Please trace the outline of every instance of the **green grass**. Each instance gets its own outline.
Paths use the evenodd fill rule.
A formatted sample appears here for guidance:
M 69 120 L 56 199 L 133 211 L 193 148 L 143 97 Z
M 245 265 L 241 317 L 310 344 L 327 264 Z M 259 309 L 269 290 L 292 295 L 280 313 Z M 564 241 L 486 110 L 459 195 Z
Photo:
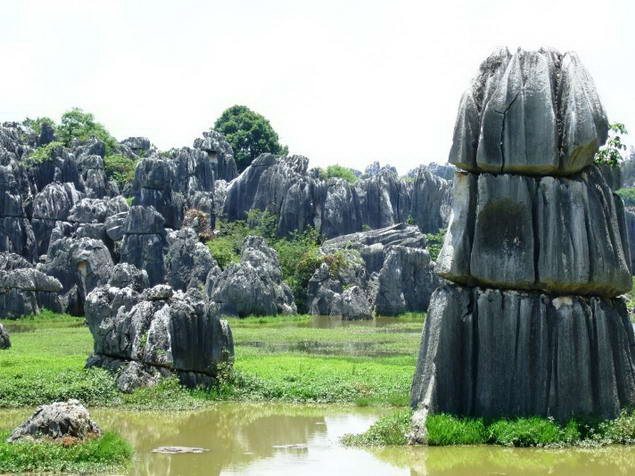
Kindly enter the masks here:
M 486 429 L 482 419 L 460 419 L 447 415 L 442 414 L 429 416 L 426 422 L 428 434 L 428 444 L 432 446 L 464 445 L 484 443 L 487 439 Z
M 342 437 L 342 443 L 347 446 L 386 446 L 407 445 L 407 434 L 410 429 L 410 421 L 412 413 L 409 409 L 399 411 L 381 418 L 375 423 L 365 432 L 361 434 L 347 434 Z
M 564 424 L 560 424 L 549 418 L 538 417 L 496 420 L 488 423 L 482 419 L 462 418 L 446 414 L 430 415 L 426 421 L 428 445 L 435 446 L 472 445 L 488 444 L 511 447 L 564 447 L 575 446 L 594 447 L 621 444 L 635 444 L 635 411 L 624 411 L 618 419 L 592 424 L 587 424 L 572 420 Z M 346 446 L 382 446 L 403 445 L 407 444 L 407 436 L 411 429 L 410 420 L 412 413 L 409 409 L 399 411 L 383 416 L 364 433 L 345 435 L 341 440 Z
M 81 318 L 44 313 L 37 316 L 3 323 L 9 326 L 13 347 L 0 353 L 0 407 L 11 408 L 37 405 L 75 397 L 89 406 L 124 406 L 138 408 L 193 408 L 217 400 L 308 402 L 356 404 L 360 406 L 407 406 L 424 315 L 409 315 L 403 318 L 387 318 L 387 327 L 373 327 L 374 321 L 325 329 L 311 327 L 312 318 L 308 316 L 253 317 L 230 320 L 235 342 L 235 369 L 227 373 L 220 388 L 211 390 L 184 390 L 172 378 L 151 389 L 141 389 L 130 395 L 117 392 L 113 376 L 103 369 L 85 369 L 84 365 L 93 348 L 92 336 Z M 20 332 L 12 331 L 12 326 L 20 326 Z
M 5 443 L 10 432 L 0 432 L 0 473 L 35 472 L 55 472 L 92 473 L 125 468 L 131 459 L 133 454 L 131 446 L 122 438 L 114 433 L 107 432 L 100 437 L 67 447 L 55 442 L 31 442 Z

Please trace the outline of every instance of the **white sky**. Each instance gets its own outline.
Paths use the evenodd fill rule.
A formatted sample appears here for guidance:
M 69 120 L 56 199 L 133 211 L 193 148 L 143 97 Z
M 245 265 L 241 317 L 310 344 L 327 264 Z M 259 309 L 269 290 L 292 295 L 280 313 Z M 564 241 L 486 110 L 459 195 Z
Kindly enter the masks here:
M 291 152 L 309 156 L 312 166 L 336 163 L 360 169 L 375 160 L 394 165 L 403 173 L 423 162 L 446 162 L 459 98 L 481 61 L 497 46 L 532 49 L 544 46 L 577 51 L 594 78 L 611 121 L 622 121 L 633 130 L 629 143 L 635 143 L 635 2 L 630 0 L 420 1 L 396 0 L 235 0 L 213 1 L 175 0 L 41 0 L 3 0 L 0 10 L 0 121 L 47 115 L 55 119 L 75 105 L 93 113 L 119 140 L 136 135 L 147 136 L 161 149 L 191 145 L 194 138 L 207 129 L 226 107 L 242 103 L 267 117 Z

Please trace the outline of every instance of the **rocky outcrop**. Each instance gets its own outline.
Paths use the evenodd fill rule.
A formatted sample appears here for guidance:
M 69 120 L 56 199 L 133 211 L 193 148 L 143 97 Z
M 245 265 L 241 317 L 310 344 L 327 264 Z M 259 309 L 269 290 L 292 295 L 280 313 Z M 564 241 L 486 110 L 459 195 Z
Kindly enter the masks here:
M 173 290 L 169 285 L 159 285 L 142 290 L 146 275 L 130 265 L 116 265 L 109 285 L 97 288 L 88 296 L 86 306 L 86 319 L 95 341 L 94 348 L 95 355 L 90 358 L 87 365 L 121 370 L 118 380 L 120 390 L 129 391 L 141 385 L 153 384 L 160 375 L 176 374 L 184 384 L 194 386 L 213 382 L 219 365 L 231 362 L 233 355 L 233 342 L 230 329 L 226 322 L 220 320 L 215 310 L 195 288 L 185 293 Z
M 207 154 L 208 158 L 212 164 L 216 180 L 232 181 L 238 175 L 236 163 L 234 159 L 233 151 L 230 145 L 222 134 L 213 130 L 203 132 L 203 137 L 195 139 L 193 146 L 194 149 L 198 149 L 203 151 Z
M 35 196 L 33 204 L 32 225 L 36 240 L 38 255 L 46 254 L 49 244 L 51 233 L 57 222 L 62 221 L 68 221 L 71 210 L 82 198 L 83 194 L 77 191 L 73 183 L 54 183 L 49 184 L 40 192 Z
M 2 350 L 7 349 L 11 347 L 11 343 L 10 338 L 8 333 L 2 324 L 0 322 L 0 350 Z
M 264 238 L 257 236 L 248 236 L 242 246 L 240 263 L 231 264 L 223 272 L 216 266 L 212 268 L 207 278 L 206 289 L 210 300 L 218 305 L 221 315 L 231 315 L 243 317 L 251 315 L 262 315 L 295 314 L 297 310 L 291 290 L 282 280 L 282 274 L 276 251 L 268 247 Z
M 635 274 L 635 213 L 631 210 L 625 210 L 625 222 L 626 226 L 631 260 L 630 265 L 631 274 Z
M 133 264 L 137 267 L 146 271 L 151 285 L 159 284 L 165 281 L 165 271 L 164 252 L 168 245 L 163 217 L 152 207 L 133 206 L 128 213 L 123 228 L 123 241 L 121 247 L 121 262 Z
M 555 297 L 544 293 L 461 287 L 449 284 L 441 287 L 434 293 L 424 330 L 421 350 L 413 385 L 413 396 L 430 411 L 492 418 L 535 415 L 552 416 L 561 421 L 585 415 L 593 415 L 603 419 L 616 417 L 623 408 L 631 405 L 635 396 L 635 381 L 633 351 L 633 331 L 624 302 L 620 299 L 569 296 Z
M 373 314 L 386 315 L 394 315 L 405 312 L 422 312 L 427 309 L 430 296 L 439 283 L 433 269 L 433 263 L 425 249 L 426 239 L 416 226 L 399 224 L 390 227 L 337 237 L 323 243 L 321 251 L 332 263 L 325 262 L 313 275 L 308 286 L 308 309 L 310 313 L 324 315 L 340 315 L 346 318 L 370 318 Z M 344 306 L 345 294 L 354 293 L 357 306 L 353 313 L 348 311 L 352 308 Z M 332 256 L 338 256 L 346 263 L 334 265 Z M 353 302 L 349 296 L 347 300 Z
M 62 290 L 62 285 L 57 279 L 33 268 L 32 264 L 16 254 L 3 252 L 0 256 L 0 318 L 16 318 L 28 315 L 35 315 L 45 308 L 59 313 L 63 308 L 59 295 Z
M 635 338 L 624 302 L 618 295 L 631 289 L 630 256 L 623 204 L 611 189 L 602 170 L 592 164 L 594 153 L 606 138 L 607 121 L 590 78 L 574 54 L 543 50 L 510 54 L 505 50 L 494 53 L 482 64 L 480 74 L 461 102 L 449 161 L 467 171 L 455 174 L 452 215 L 437 265 L 438 273 L 450 281 L 434 292 L 426 320 L 412 390 L 412 404 L 415 409 L 413 441 L 426 441 L 425 418 L 431 412 L 486 418 L 542 416 L 564 421 L 573 418 L 612 418 L 635 403 Z
M 317 170 L 308 170 L 308 159 L 301 156 L 293 156 L 277 158 L 270 154 L 262 154 L 236 179 L 229 184 L 224 209 L 225 216 L 230 219 L 244 219 L 250 209 L 265 210 L 279 217 L 277 231 L 280 237 L 312 226 L 329 238 L 360 231 L 366 228 L 381 228 L 412 219 L 423 232 L 435 232 L 446 223 L 450 189 L 448 182 L 430 173 L 424 168 L 419 169 L 414 180 L 400 179 L 394 169 L 385 167 L 375 174 L 352 184 L 340 178 L 322 179 Z
M 12 164 L 5 166 L 0 166 L 0 252 L 6 251 L 16 253 L 30 260 L 34 258 L 37 252 L 37 246 L 35 237 L 32 227 L 25 210 L 21 192 L 21 187 Z
M 108 249 L 102 241 L 90 238 L 75 238 L 65 236 L 51 241 L 45 264 L 38 266 L 43 272 L 57 279 L 62 285 L 62 294 L 61 298 L 63 306 L 70 314 L 81 316 L 84 312 L 84 303 L 87 295 L 96 287 L 105 284 L 109 277 L 114 264 Z
M 212 268 L 218 266 L 206 245 L 199 242 L 196 232 L 191 228 L 182 228 L 181 230 L 169 232 L 167 236 L 168 247 L 165 260 L 166 268 L 166 282 L 175 289 L 185 291 L 190 288 L 204 289 L 207 276 Z
M 91 418 L 86 408 L 77 400 L 72 399 L 65 402 L 58 402 L 38 407 L 34 414 L 12 432 L 7 441 L 8 443 L 23 442 L 30 442 L 42 440 L 52 441 L 59 441 L 65 438 L 71 438 L 78 442 L 101 435 L 101 429 Z
M 592 80 L 574 52 L 562 54 L 554 50 L 518 51 L 513 54 L 502 48 L 481 64 L 480 73 L 461 99 L 449 162 L 460 168 L 471 172 L 516 173 L 528 175 L 573 175 L 593 163 L 594 155 L 600 145 L 606 141 L 608 133 L 608 121 Z

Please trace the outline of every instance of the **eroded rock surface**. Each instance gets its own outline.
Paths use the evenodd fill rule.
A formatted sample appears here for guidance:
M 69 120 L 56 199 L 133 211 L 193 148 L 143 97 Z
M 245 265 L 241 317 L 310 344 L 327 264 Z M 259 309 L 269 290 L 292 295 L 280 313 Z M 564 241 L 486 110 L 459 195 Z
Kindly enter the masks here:
M 142 289 L 147 280 L 145 273 L 129 265 L 116 265 L 111 281 L 105 286 L 99 287 L 89 294 L 86 304 L 86 319 L 95 340 L 94 349 L 95 355 L 88 360 L 88 366 L 101 366 L 112 370 L 121 368 L 117 386 L 123 391 L 131 391 L 136 387 L 155 383 L 160 375 L 176 374 L 183 384 L 194 386 L 212 383 L 219 365 L 232 362 L 233 354 L 233 342 L 230 327 L 218 318 L 216 310 L 195 288 L 186 293 L 175 291 L 167 284 Z
M 0 322 L 0 350 L 7 349 L 11 347 L 11 343 L 9 334 L 8 333 L 2 324 Z
M 426 442 L 426 416 L 432 412 L 488 418 L 531 416 L 553 417 L 562 422 L 575 418 L 616 418 L 623 409 L 635 405 L 635 338 L 621 294 L 631 289 L 631 257 L 624 205 L 612 190 L 620 180 L 592 163 L 594 154 L 606 139 L 608 123 L 591 80 L 575 54 L 544 50 L 533 52 L 499 50 L 482 63 L 480 74 L 461 101 L 449 162 L 466 171 L 455 174 L 450 223 L 437 264 L 439 274 L 451 281 L 435 291 L 428 312 L 412 388 L 413 424 L 412 442 Z
M 44 440 L 61 440 L 68 437 L 81 441 L 101 435 L 101 428 L 91 419 L 88 410 L 77 400 L 72 399 L 65 402 L 57 402 L 47 405 L 40 406 L 31 417 L 21 425 L 15 429 L 7 441 L 8 443 Z
M 434 265 L 425 249 L 426 239 L 416 226 L 400 224 L 394 226 L 336 237 L 323 243 L 321 250 L 326 256 L 338 253 L 346 260 L 344 266 L 333 267 L 324 262 L 309 281 L 307 293 L 309 313 L 321 315 L 340 315 L 346 318 L 371 318 L 374 314 L 385 315 L 394 315 L 404 312 L 422 312 L 427 309 L 430 296 L 440 282 L 433 270 Z
M 218 304 L 220 313 L 224 315 L 231 315 L 243 317 L 251 315 L 262 315 L 295 314 L 297 310 L 291 290 L 282 280 L 282 274 L 276 251 L 268 247 L 264 238 L 257 236 L 248 236 L 245 241 L 242 248 L 240 262 L 229 265 L 223 272 L 215 265 L 207 277 L 206 289 L 210 300 Z

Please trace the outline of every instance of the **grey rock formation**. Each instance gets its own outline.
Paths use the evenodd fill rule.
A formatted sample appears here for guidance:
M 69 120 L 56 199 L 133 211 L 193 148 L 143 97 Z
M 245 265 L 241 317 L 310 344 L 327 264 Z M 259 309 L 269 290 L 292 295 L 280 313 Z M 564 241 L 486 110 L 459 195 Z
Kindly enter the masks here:
M 533 175 L 567 175 L 578 172 L 593 163 L 594 154 L 607 138 L 608 122 L 592 80 L 574 53 L 562 54 L 553 50 L 525 51 L 520 49 L 512 55 L 507 49 L 501 49 L 490 56 L 481 65 L 480 72 L 464 95 L 460 103 L 449 162 L 471 172 L 518 173 Z
M 428 253 L 425 249 L 397 245 L 390 248 L 378 276 L 377 294 L 375 300 L 375 308 L 377 313 L 381 315 L 394 315 L 406 312 L 422 312 L 428 309 L 430 298 L 433 292 L 439 286 L 439 280 L 433 270 L 432 262 Z
M 553 417 L 563 422 L 573 418 L 614 418 L 635 403 L 635 337 L 624 302 L 618 295 L 631 289 L 629 245 L 623 203 L 612 193 L 613 179 L 591 162 L 596 149 L 606 140 L 607 121 L 590 78 L 574 54 L 548 51 L 510 53 L 503 49 L 489 57 L 481 66 L 481 74 L 461 102 L 451 154 L 453 164 L 476 173 L 457 173 L 454 180 L 454 202 L 449 227 L 437 266 L 440 275 L 452 281 L 436 289 L 430 304 L 412 388 L 412 404 L 415 409 L 412 441 L 426 442 L 425 419 L 430 412 L 487 418 L 530 416 Z
M 30 442 L 42 440 L 59 440 L 68 437 L 82 441 L 88 438 L 96 437 L 101 435 L 101 428 L 91 419 L 88 410 L 77 400 L 72 399 L 65 402 L 58 402 L 38 407 L 34 414 L 14 430 L 7 440 L 8 443 L 23 442 Z
M 31 264 L 16 254 L 3 252 L 0 256 L 0 317 L 9 318 L 17 318 L 38 313 L 45 308 L 59 313 L 63 308 L 58 294 L 62 291 L 62 285 L 57 279 L 33 268 Z
M 68 221 L 71 210 L 82 198 L 82 193 L 77 191 L 73 183 L 58 183 L 54 182 L 49 184 L 40 192 L 34 198 L 32 218 L 31 222 L 36 239 L 37 247 L 39 255 L 46 254 L 48 249 L 50 237 L 53 229 L 58 221 Z
M 400 224 L 389 227 L 337 237 L 322 243 L 321 252 L 326 256 L 340 255 L 344 257 L 345 265 L 333 270 L 326 262 L 316 271 L 309 282 L 307 291 L 308 311 L 313 314 L 324 315 L 340 315 L 346 318 L 370 318 L 375 313 L 382 315 L 393 315 L 405 312 L 422 312 L 427 309 L 430 296 L 440 283 L 433 270 L 434 265 L 425 249 L 426 239 L 416 226 Z M 355 287 L 353 303 L 365 302 L 364 312 L 358 311 L 344 305 L 344 295 L 351 293 Z M 347 296 L 349 302 L 353 296 Z
M 631 210 L 625 210 L 625 222 L 627 229 L 627 233 L 631 258 L 630 265 L 631 274 L 635 274 L 635 213 Z
M 137 386 L 154 383 L 159 375 L 167 372 L 176 374 L 185 385 L 212 384 L 219 365 L 231 362 L 233 355 L 233 342 L 230 329 L 198 291 L 193 289 L 186 294 L 164 285 L 160 285 L 140 291 L 132 287 L 119 288 L 113 285 L 126 283 L 118 278 L 94 290 L 88 297 L 86 305 L 86 319 L 95 340 L 95 355 L 89 360 L 88 365 L 105 367 L 110 369 L 123 368 L 117 384 L 124 391 L 130 391 Z M 139 273 L 130 272 L 130 268 L 112 274 L 135 276 L 132 280 L 138 282 Z
M 51 241 L 45 263 L 38 267 L 41 271 L 59 280 L 63 287 L 61 299 L 64 307 L 68 313 L 80 316 L 84 314 L 84 304 L 86 297 L 93 289 L 106 283 L 109 278 L 111 270 L 114 265 L 109 250 L 102 241 L 89 238 L 76 238 L 64 236 Z
M 244 317 L 250 315 L 262 315 L 295 314 L 297 310 L 291 290 L 282 280 L 282 274 L 276 251 L 268 247 L 264 238 L 257 236 L 248 236 L 242 246 L 240 262 L 232 264 L 221 272 L 217 267 L 213 267 L 208 276 L 206 285 L 207 293 L 211 301 L 217 303 L 221 314 Z
M 415 180 L 401 180 L 392 168 L 384 167 L 371 177 L 359 180 L 354 184 L 338 178 L 323 180 L 315 170 L 308 171 L 308 159 L 301 156 L 293 156 L 277 158 L 269 154 L 262 154 L 236 179 L 229 184 L 224 207 L 224 215 L 230 219 L 244 219 L 250 209 L 265 210 L 279 216 L 277 231 L 280 236 L 285 236 L 297 230 L 302 231 L 310 225 L 329 238 L 360 231 L 367 227 L 380 228 L 407 221 L 411 217 L 423 232 L 435 232 L 446 223 L 449 206 L 450 187 L 447 181 L 431 174 L 424 167 L 418 170 Z
M 35 256 L 37 248 L 35 236 L 24 207 L 20 185 L 14 169 L 10 164 L 6 166 L 0 166 L 0 252 L 4 251 L 13 252 L 25 257 L 31 261 Z
M 173 151 L 166 157 L 153 156 L 140 161 L 136 169 L 132 190 L 134 198 L 133 205 L 152 206 L 164 217 L 167 227 L 180 229 L 186 208 L 195 208 L 206 211 L 209 215 L 209 222 L 214 223 L 214 183 L 219 161 L 210 160 L 207 152 L 200 149 L 181 148 Z
M 123 241 L 121 247 L 121 262 L 133 264 L 137 267 L 146 271 L 148 275 L 150 286 L 163 282 L 165 278 L 165 271 L 164 252 L 168 245 L 163 217 L 152 207 L 133 206 L 128 213 L 123 229 Z
M 192 228 L 182 228 L 181 230 L 169 232 L 167 236 L 168 247 L 165 260 L 166 268 L 166 281 L 175 289 L 185 291 L 190 288 L 196 288 L 203 289 L 205 285 L 207 276 L 211 269 L 217 265 L 207 246 L 200 242 L 196 233 Z
M 212 163 L 216 179 L 231 181 L 238 175 L 237 168 L 232 149 L 230 145 L 222 134 L 213 130 L 203 132 L 203 137 L 194 140 L 193 148 L 201 150 L 205 152 Z
M 10 337 L 8 333 L 2 324 L 0 322 L 0 350 L 7 349 L 11 347 Z
M 558 294 L 568 293 L 611 297 L 629 291 L 632 285 L 630 277 L 630 249 L 624 231 L 626 227 L 620 200 L 615 200 L 610 188 L 597 168 L 592 166 L 571 177 L 549 177 L 535 178 L 518 175 L 475 175 L 457 174 L 454 184 L 454 207 L 446 243 L 438 261 L 437 271 L 442 277 L 464 284 L 478 283 L 482 285 L 502 288 L 542 290 Z
M 541 293 L 472 288 L 446 285 L 435 291 L 425 325 L 421 349 L 413 384 L 413 404 L 426 405 L 429 411 L 493 418 L 515 416 L 550 415 L 561 421 L 583 415 L 594 415 L 601 418 L 614 418 L 635 399 L 635 381 L 633 353 L 633 331 L 623 299 L 587 298 L 570 296 L 554 297 Z

